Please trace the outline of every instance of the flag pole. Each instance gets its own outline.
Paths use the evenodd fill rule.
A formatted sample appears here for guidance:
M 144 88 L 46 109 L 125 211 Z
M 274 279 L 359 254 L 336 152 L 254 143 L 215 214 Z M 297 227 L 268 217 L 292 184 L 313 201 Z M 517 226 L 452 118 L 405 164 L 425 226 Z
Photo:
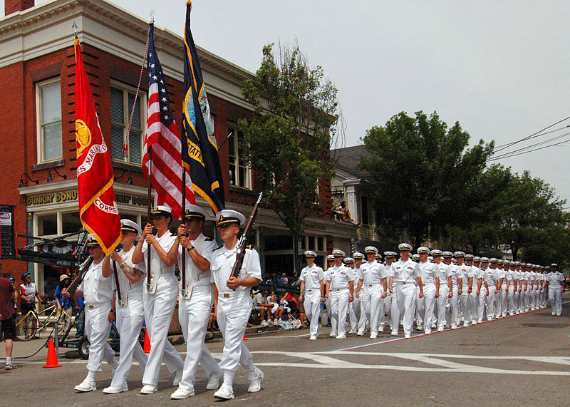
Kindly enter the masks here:
M 183 161 L 181 162 L 182 174 L 182 220 L 185 224 L 186 216 L 185 214 L 186 210 L 186 172 Z M 184 246 L 182 249 L 182 256 L 181 263 L 182 261 L 181 279 L 182 293 L 183 299 L 186 295 L 186 249 Z M 184 143 L 184 129 L 182 125 L 181 138 L 181 142 Z M 188 232 L 186 232 L 186 236 L 188 236 Z
M 147 222 L 151 223 L 152 205 L 152 187 L 151 183 L 152 171 L 152 164 L 153 160 L 152 153 L 152 143 L 146 143 L 148 151 L 148 159 L 147 163 L 148 167 L 147 188 Z M 147 242 L 147 289 L 150 293 L 151 287 L 151 244 Z M 149 34 L 147 37 L 147 43 L 145 49 L 145 53 L 143 61 L 143 67 L 147 60 L 147 56 L 149 43 L 150 31 L 154 29 L 154 17 L 151 17 L 151 21 L 149 27 Z M 139 79 L 139 87 L 140 85 L 140 78 L 142 78 L 142 68 L 141 70 L 141 76 Z

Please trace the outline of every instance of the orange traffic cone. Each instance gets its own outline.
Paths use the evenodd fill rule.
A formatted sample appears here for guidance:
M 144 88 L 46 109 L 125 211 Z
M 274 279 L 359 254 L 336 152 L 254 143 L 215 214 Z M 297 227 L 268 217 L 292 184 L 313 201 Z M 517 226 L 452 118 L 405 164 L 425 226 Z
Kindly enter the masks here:
M 148 329 L 145 328 L 144 340 L 143 345 L 143 350 L 146 354 L 150 353 L 151 349 L 150 337 L 149 337 L 148 333 Z
M 47 352 L 46 362 L 43 368 L 57 368 L 62 366 L 59 364 L 53 338 L 51 336 L 48 340 L 48 354 Z

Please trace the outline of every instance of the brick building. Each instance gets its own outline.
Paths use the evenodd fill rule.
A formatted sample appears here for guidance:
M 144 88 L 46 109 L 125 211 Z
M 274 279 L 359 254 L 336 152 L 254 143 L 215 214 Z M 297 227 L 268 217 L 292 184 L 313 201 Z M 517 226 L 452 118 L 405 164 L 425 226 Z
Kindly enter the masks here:
M 122 215 L 143 223 L 147 206 L 145 181 L 140 166 L 146 114 L 146 84 L 144 79 L 137 103 L 133 103 L 143 60 L 148 26 L 146 21 L 105 0 L 58 0 L 35 6 L 34 0 L 5 0 L 5 16 L 0 19 L 0 81 L 4 97 L 0 99 L 0 137 L 2 144 L 0 151 L 0 205 L 13 205 L 17 249 L 31 242 L 28 236 L 51 237 L 77 231 L 80 227 L 77 202 L 74 121 L 74 64 L 73 41 L 74 23 L 82 43 L 84 58 L 94 92 L 102 130 L 112 153 L 115 170 L 115 187 L 119 209 Z M 235 127 L 237 120 L 251 113 L 251 108 L 242 97 L 241 85 L 252 73 L 203 49 L 199 49 L 215 124 L 215 135 L 218 141 L 225 182 L 227 206 L 248 213 L 255 198 L 255 176 L 240 154 L 240 136 Z M 319 186 L 319 201 L 315 208 L 315 216 L 307 220 L 305 237 L 301 246 L 316 250 L 320 256 L 330 251 L 334 245 L 349 250 L 355 227 L 332 221 L 330 181 L 323 180 Z M 265 272 L 289 272 L 293 258 L 291 237 L 274 212 L 262 208 L 256 227 L 256 244 L 262 255 Z M 156 28 L 156 44 L 175 106 L 180 106 L 183 95 L 183 39 L 169 31 Z M 31 271 L 40 288 L 49 294 L 62 270 L 45 265 L 2 259 L 0 263 L 0 274 L 12 273 L 17 277 L 26 270 Z M 127 135 L 127 124 L 134 104 L 132 131 Z M 208 222 L 209 233 L 213 234 L 213 224 Z

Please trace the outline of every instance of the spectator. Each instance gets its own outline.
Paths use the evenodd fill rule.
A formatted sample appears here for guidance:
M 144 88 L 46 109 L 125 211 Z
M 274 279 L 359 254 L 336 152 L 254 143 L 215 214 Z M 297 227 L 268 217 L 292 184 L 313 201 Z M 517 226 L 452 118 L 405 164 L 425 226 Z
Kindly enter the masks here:
M 30 310 L 35 310 L 36 300 L 41 304 L 41 299 L 37 291 L 36 285 L 32 281 L 30 273 L 25 273 L 23 276 L 23 280 L 20 286 L 20 310 L 23 315 L 27 314 Z
M 344 222 L 353 223 L 353 221 L 350 212 L 347 207 L 345 201 L 341 201 L 339 207 L 337 207 L 334 211 L 336 216 L 340 221 Z
M 72 303 L 71 298 L 62 294 L 63 289 L 68 288 L 71 281 L 70 277 L 66 274 L 62 274 L 59 279 L 60 283 L 55 290 L 55 294 L 56 302 L 58 309 L 62 310 L 71 316 L 72 312 Z
M 13 344 L 16 334 L 16 326 L 15 322 L 16 308 L 16 296 L 13 283 L 9 279 L 0 277 L 0 338 L 4 338 L 5 346 L 6 363 L 4 368 L 11 371 L 14 367 L 12 360 Z

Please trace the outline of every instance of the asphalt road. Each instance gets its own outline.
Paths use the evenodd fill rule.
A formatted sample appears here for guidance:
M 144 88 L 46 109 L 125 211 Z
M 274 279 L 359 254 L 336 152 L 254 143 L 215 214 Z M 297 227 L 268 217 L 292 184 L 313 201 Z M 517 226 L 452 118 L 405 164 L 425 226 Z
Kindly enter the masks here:
M 502 406 L 570 406 L 570 304 L 565 304 L 562 318 L 551 317 L 549 309 L 428 336 L 418 335 L 407 340 L 384 335 L 375 340 L 357 337 L 340 340 L 328 337 L 328 331 L 324 328 L 318 341 L 309 341 L 305 331 L 293 331 L 251 338 L 247 342 L 256 363 L 266 373 L 265 388 L 258 394 L 247 394 L 247 379 L 242 372 L 236 378 L 236 399 L 229 404 L 255 406 L 307 405 L 314 406 L 346 405 L 357 406 Z M 73 406 L 146 406 L 191 404 L 196 406 L 211 405 L 214 401 L 212 393 L 205 390 L 205 378 L 199 374 L 196 396 L 186 401 L 169 401 L 169 395 L 175 389 L 170 386 L 167 370 L 163 369 L 158 393 L 150 396 L 139 396 L 141 372 L 137 365 L 132 368 L 129 384 L 130 391 L 119 395 L 105 395 L 100 392 L 81 394 L 74 393 L 73 388 L 85 376 L 85 361 L 60 357 L 62 367 L 55 369 L 42 369 L 45 353 L 44 349 L 35 358 L 18 361 L 17 370 L 0 372 L 0 405 Z M 106 364 L 97 379 L 98 390 L 108 386 L 112 370 Z M 15 355 L 30 353 L 39 343 L 16 343 Z M 219 356 L 223 345 L 218 342 L 209 345 L 211 351 Z M 183 353 L 185 346 L 178 346 Z

